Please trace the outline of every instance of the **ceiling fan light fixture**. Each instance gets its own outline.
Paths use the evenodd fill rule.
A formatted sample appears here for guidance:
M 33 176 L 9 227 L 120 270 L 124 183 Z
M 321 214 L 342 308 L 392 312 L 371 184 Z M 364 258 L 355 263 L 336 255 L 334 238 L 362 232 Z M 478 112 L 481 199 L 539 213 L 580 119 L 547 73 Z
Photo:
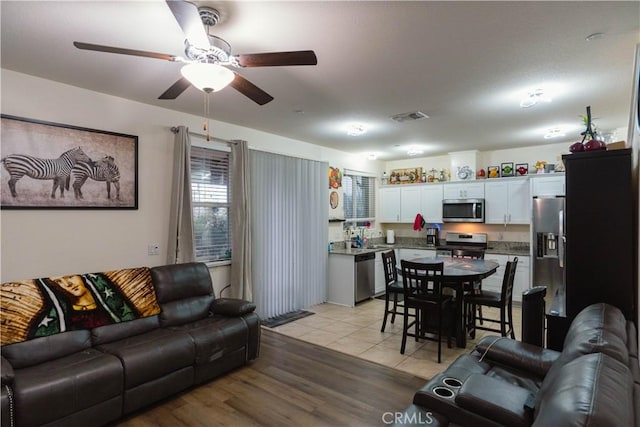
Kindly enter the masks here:
M 205 92 L 215 92 L 220 90 L 227 86 L 234 80 L 235 74 L 230 70 L 220 65 L 211 63 L 191 63 L 182 67 L 181 74 L 195 87 Z

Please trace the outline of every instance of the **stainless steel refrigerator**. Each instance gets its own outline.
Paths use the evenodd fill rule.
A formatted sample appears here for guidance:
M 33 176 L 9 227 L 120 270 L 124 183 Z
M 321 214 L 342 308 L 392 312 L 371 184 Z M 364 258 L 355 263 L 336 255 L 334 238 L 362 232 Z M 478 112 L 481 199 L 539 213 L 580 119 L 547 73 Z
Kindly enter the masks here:
M 547 287 L 545 302 L 547 313 L 556 316 L 565 316 L 565 311 L 565 274 L 564 265 L 565 261 L 564 244 L 564 218 L 565 200 L 564 196 L 551 196 L 543 197 L 533 197 L 532 230 L 532 286 L 543 286 Z

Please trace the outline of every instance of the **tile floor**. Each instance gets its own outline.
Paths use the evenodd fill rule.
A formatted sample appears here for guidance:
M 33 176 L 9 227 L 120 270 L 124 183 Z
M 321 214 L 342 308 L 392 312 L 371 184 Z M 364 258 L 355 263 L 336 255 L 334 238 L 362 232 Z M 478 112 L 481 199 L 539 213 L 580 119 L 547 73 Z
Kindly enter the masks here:
M 395 323 L 391 324 L 389 315 L 384 334 L 380 332 L 384 311 L 384 300 L 373 299 L 359 304 L 353 308 L 326 303 L 307 308 L 315 314 L 272 329 L 279 333 L 394 368 L 428 379 L 443 370 L 461 354 L 472 350 L 479 338 L 493 333 L 479 330 L 474 340 L 467 339 L 467 349 L 461 349 L 454 346 L 449 350 L 444 340 L 442 346 L 442 364 L 437 364 L 437 343 L 429 340 L 421 340 L 417 343 L 411 336 L 407 340 L 405 355 L 399 353 L 402 339 L 402 317 L 396 317 Z M 520 340 L 521 330 L 521 307 L 514 305 L 514 321 L 516 338 Z M 484 316 L 498 318 L 497 310 L 483 308 Z

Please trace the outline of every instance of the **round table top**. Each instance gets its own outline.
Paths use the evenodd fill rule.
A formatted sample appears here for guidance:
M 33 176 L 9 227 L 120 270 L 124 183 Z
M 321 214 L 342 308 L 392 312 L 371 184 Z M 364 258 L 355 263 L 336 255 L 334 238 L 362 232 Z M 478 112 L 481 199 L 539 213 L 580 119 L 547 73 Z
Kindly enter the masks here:
M 432 264 L 442 262 L 444 263 L 443 277 L 456 280 L 479 280 L 489 276 L 497 271 L 499 266 L 498 262 L 480 259 L 457 258 L 445 257 L 421 257 L 408 260 L 417 263 Z

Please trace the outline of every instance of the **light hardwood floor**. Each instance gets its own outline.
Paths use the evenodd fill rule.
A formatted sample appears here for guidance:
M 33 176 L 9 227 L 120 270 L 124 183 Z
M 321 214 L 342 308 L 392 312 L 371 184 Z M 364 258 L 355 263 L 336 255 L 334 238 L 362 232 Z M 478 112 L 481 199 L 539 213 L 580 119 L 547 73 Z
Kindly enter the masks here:
M 260 357 L 256 361 L 201 386 L 194 388 L 122 420 L 114 425 L 130 427 L 171 426 L 361 426 L 384 425 L 382 416 L 388 412 L 401 411 L 410 404 L 415 391 L 425 383 L 424 379 L 416 376 L 310 343 L 288 337 L 263 328 Z
M 445 369 L 458 355 L 471 350 L 484 332 L 480 332 L 475 340 L 469 340 L 465 349 L 443 347 L 443 364 L 436 363 L 436 345 L 430 341 L 420 342 L 408 341 L 406 355 L 399 354 L 402 321 L 399 317 L 393 325 L 388 323 L 385 333 L 380 332 L 383 313 L 383 300 L 371 300 L 352 308 L 323 304 L 308 308 L 316 314 L 273 329 L 262 327 L 261 354 L 256 361 L 203 385 L 191 389 L 130 416 L 113 425 L 125 427 L 178 426 L 358 426 L 384 425 L 382 416 L 389 412 L 401 411 L 411 403 L 413 395 L 429 378 Z M 515 337 L 520 338 L 520 308 L 514 306 Z M 497 314 L 488 310 L 484 315 Z

